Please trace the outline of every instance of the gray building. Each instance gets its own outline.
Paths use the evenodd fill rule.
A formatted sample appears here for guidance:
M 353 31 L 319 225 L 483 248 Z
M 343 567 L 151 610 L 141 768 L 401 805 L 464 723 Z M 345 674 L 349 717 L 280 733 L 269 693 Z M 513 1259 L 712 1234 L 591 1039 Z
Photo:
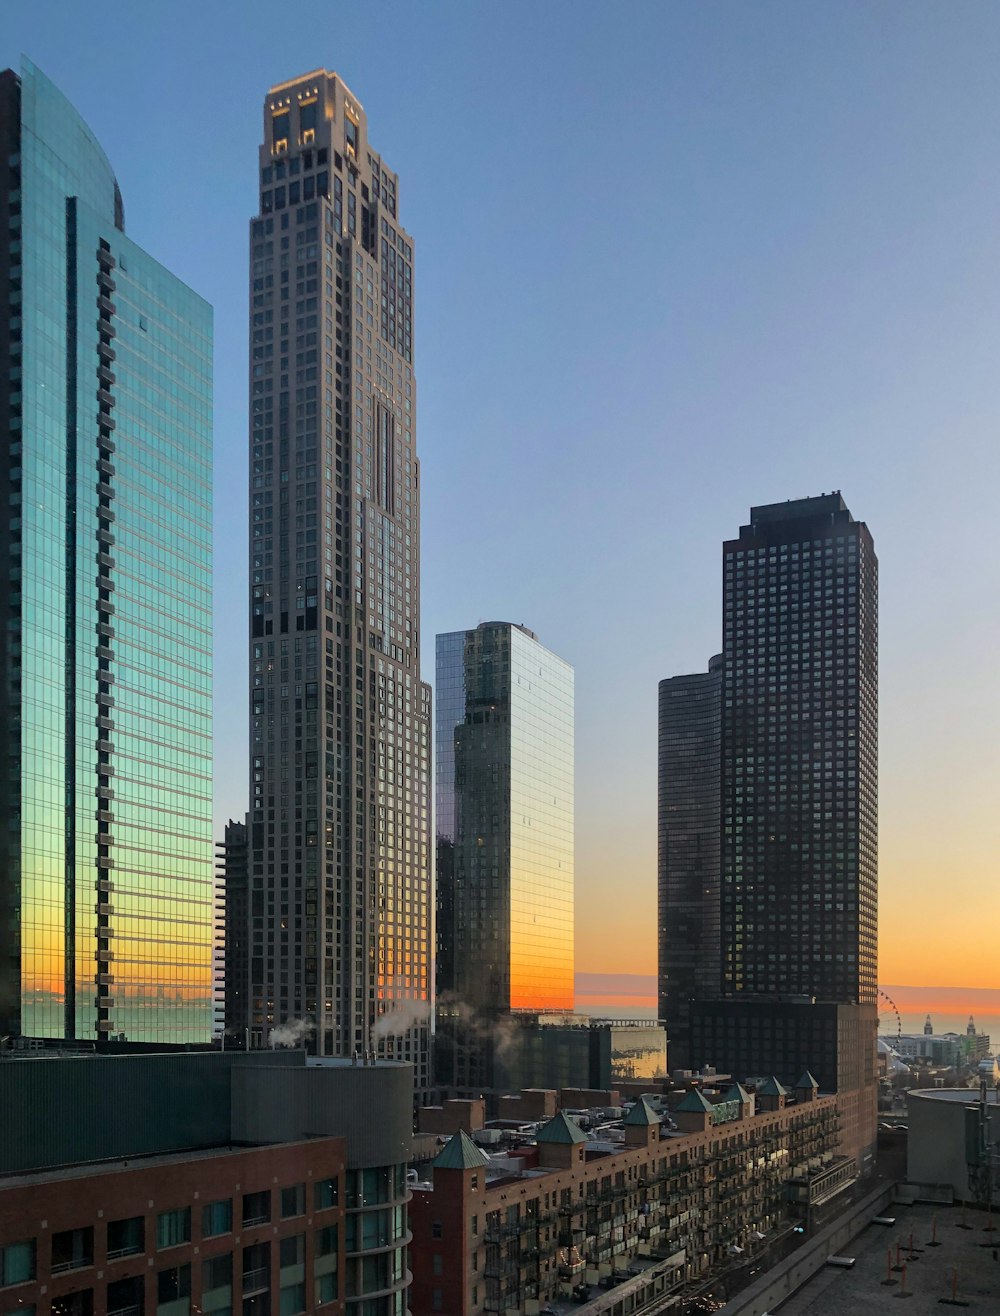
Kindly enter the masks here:
M 247 1021 L 255 1041 L 264 1043 L 277 1026 L 292 1024 L 319 1055 L 346 1055 L 376 1046 L 414 1063 L 418 1090 L 429 1082 L 431 907 L 429 840 L 429 693 L 419 670 L 419 467 L 414 440 L 413 242 L 399 221 L 399 179 L 369 142 L 365 110 L 336 74 L 320 70 L 272 87 L 265 96 L 259 164 L 260 210 L 251 225 L 250 540 L 250 942 Z
M 712 657 L 706 672 L 673 677 L 659 682 L 658 791 L 658 987 L 659 1017 L 667 1024 L 672 1068 L 691 1068 L 691 1001 L 717 994 L 719 984 L 720 806 L 722 689 L 722 657 Z
M 213 1014 L 212 713 L 211 692 L 212 308 L 126 235 L 123 199 L 110 163 L 85 122 L 51 82 L 27 59 L 0 75 L 0 148 L 5 162 L 0 190 L 0 282 L 4 288 L 0 352 L 7 363 L 0 386 L 0 501 L 0 674 L 0 1034 L 44 1040 L 101 1040 L 111 1036 L 153 1044 L 209 1041 Z
M 573 899 L 574 867 L 573 675 L 570 665 L 545 648 L 527 628 L 506 622 L 486 622 L 474 629 L 437 636 L 437 958 L 439 1083 L 464 1089 L 493 1086 L 492 1060 L 498 1035 L 495 1024 L 512 1011 L 572 1010 L 574 995 Z

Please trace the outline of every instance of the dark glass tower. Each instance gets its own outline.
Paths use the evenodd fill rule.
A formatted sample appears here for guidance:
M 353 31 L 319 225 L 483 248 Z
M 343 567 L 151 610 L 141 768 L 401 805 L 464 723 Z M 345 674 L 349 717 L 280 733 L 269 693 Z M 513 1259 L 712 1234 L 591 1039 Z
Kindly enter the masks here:
M 430 695 L 419 671 L 419 473 L 414 434 L 413 244 L 399 221 L 398 178 L 370 145 L 362 105 L 335 74 L 319 70 L 271 88 L 263 102 L 264 136 L 259 155 L 260 213 L 251 226 L 251 327 L 250 944 L 247 1021 L 255 1041 L 265 1044 L 276 1026 L 294 1022 L 320 1055 L 346 1055 L 376 1046 L 415 1064 L 418 1089 L 428 1084 L 431 933 L 428 748 Z
M 56 88 L 29 61 L 0 75 L 0 217 L 6 237 L 0 252 L 5 311 L 0 320 L 0 350 L 6 362 L 0 393 L 0 493 L 6 513 L 0 520 L 0 769 L 0 1033 L 47 1039 L 100 1039 L 113 1034 L 144 1042 L 208 1042 L 212 1023 L 213 881 L 211 827 L 211 308 L 125 236 L 122 200 L 112 169 L 91 132 Z
M 712 658 L 707 672 L 668 678 L 659 684 L 658 885 L 659 1017 L 667 1023 L 670 1068 L 691 1068 L 693 1063 L 690 1048 L 690 1009 L 692 1000 L 716 995 L 719 989 L 720 794 L 722 694 L 722 655 Z
M 574 672 L 570 665 L 545 648 L 527 628 L 506 622 L 486 622 L 471 630 L 437 636 L 437 751 L 436 762 L 438 886 L 437 952 L 439 1083 L 463 1089 L 494 1086 L 493 1043 L 496 1021 L 514 1011 L 572 1011 L 574 1000 L 574 775 Z
M 869 529 L 852 517 L 839 493 L 752 508 L 750 522 L 724 548 L 724 694 L 722 724 L 722 994 L 805 994 L 823 999 L 875 1005 L 877 984 L 877 562 Z

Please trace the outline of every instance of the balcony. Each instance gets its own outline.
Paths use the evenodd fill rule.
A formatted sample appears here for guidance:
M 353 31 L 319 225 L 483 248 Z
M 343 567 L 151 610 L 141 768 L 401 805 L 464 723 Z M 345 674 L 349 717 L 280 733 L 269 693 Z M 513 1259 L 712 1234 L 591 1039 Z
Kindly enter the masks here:
M 245 1297 L 268 1290 L 270 1286 L 270 1273 L 268 1267 L 261 1267 L 243 1273 L 242 1282 L 243 1296 Z

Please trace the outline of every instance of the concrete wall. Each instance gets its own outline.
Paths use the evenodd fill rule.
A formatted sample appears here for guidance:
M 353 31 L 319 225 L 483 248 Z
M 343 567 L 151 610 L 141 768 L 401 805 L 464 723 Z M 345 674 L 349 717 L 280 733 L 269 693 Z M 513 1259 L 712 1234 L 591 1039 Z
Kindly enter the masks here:
M 354 1065 L 349 1062 L 316 1060 L 295 1071 L 282 1066 L 258 1066 L 238 1068 L 233 1071 L 232 1095 L 232 1136 L 236 1142 L 293 1141 L 306 1137 L 333 1135 L 347 1139 L 347 1167 L 358 1168 L 398 1164 L 409 1160 L 411 1151 L 413 1091 L 413 1066 L 400 1062 L 380 1062 L 376 1066 Z
M 933 1089 L 926 1091 L 913 1090 L 907 1094 L 907 1178 L 911 1183 L 925 1185 L 950 1185 L 958 1201 L 972 1200 L 968 1174 L 966 1142 L 966 1108 L 978 1104 L 978 1092 L 974 1089 Z M 992 1103 L 987 1106 L 991 1142 L 1000 1144 L 1000 1107 Z
M 896 1184 L 882 1184 L 863 1199 L 847 1214 L 837 1219 L 782 1262 L 770 1269 L 758 1280 L 728 1302 L 720 1311 L 720 1316 L 765 1316 L 806 1282 L 825 1262 L 828 1257 L 849 1251 L 848 1244 L 895 1198 Z

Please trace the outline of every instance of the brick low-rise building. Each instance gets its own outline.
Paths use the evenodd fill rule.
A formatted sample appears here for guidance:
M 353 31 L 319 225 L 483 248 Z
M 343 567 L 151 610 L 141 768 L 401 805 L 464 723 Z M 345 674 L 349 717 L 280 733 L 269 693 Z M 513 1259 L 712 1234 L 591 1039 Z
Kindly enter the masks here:
M 311 1061 L 300 1051 L 236 1053 L 212 1052 L 0 1060 L 0 1312 L 37 1316 L 183 1316 L 193 1313 L 320 1313 L 324 1316 L 405 1316 L 408 1304 L 407 1164 L 410 1159 L 413 1073 L 408 1063 Z
M 820 1174 L 833 1195 L 855 1176 L 854 1163 L 836 1154 L 839 1120 L 837 1097 L 819 1095 L 810 1081 L 790 1094 L 778 1084 L 754 1098 L 736 1084 L 718 1100 L 687 1100 L 674 1113 L 680 1130 L 670 1133 L 646 1100 L 637 1101 L 625 1118 L 623 1146 L 591 1140 L 562 1112 L 540 1129 L 535 1144 L 521 1150 L 520 1171 L 496 1173 L 488 1159 L 463 1132 L 455 1134 L 434 1163 L 432 1183 L 414 1185 L 411 1206 L 412 1316 L 479 1316 L 486 1313 L 535 1312 L 546 1302 L 574 1297 L 585 1300 L 587 1286 L 643 1257 L 658 1265 L 659 1283 L 668 1289 L 700 1276 L 732 1255 L 731 1248 L 752 1246 L 816 1200 L 808 1185 Z
M 0 1310 L 63 1316 L 143 1316 L 180 1316 L 192 1311 L 321 1311 L 336 1316 L 343 1311 L 345 1141 L 340 1138 L 320 1138 L 272 1147 L 223 1148 L 47 1171 L 0 1180 Z

